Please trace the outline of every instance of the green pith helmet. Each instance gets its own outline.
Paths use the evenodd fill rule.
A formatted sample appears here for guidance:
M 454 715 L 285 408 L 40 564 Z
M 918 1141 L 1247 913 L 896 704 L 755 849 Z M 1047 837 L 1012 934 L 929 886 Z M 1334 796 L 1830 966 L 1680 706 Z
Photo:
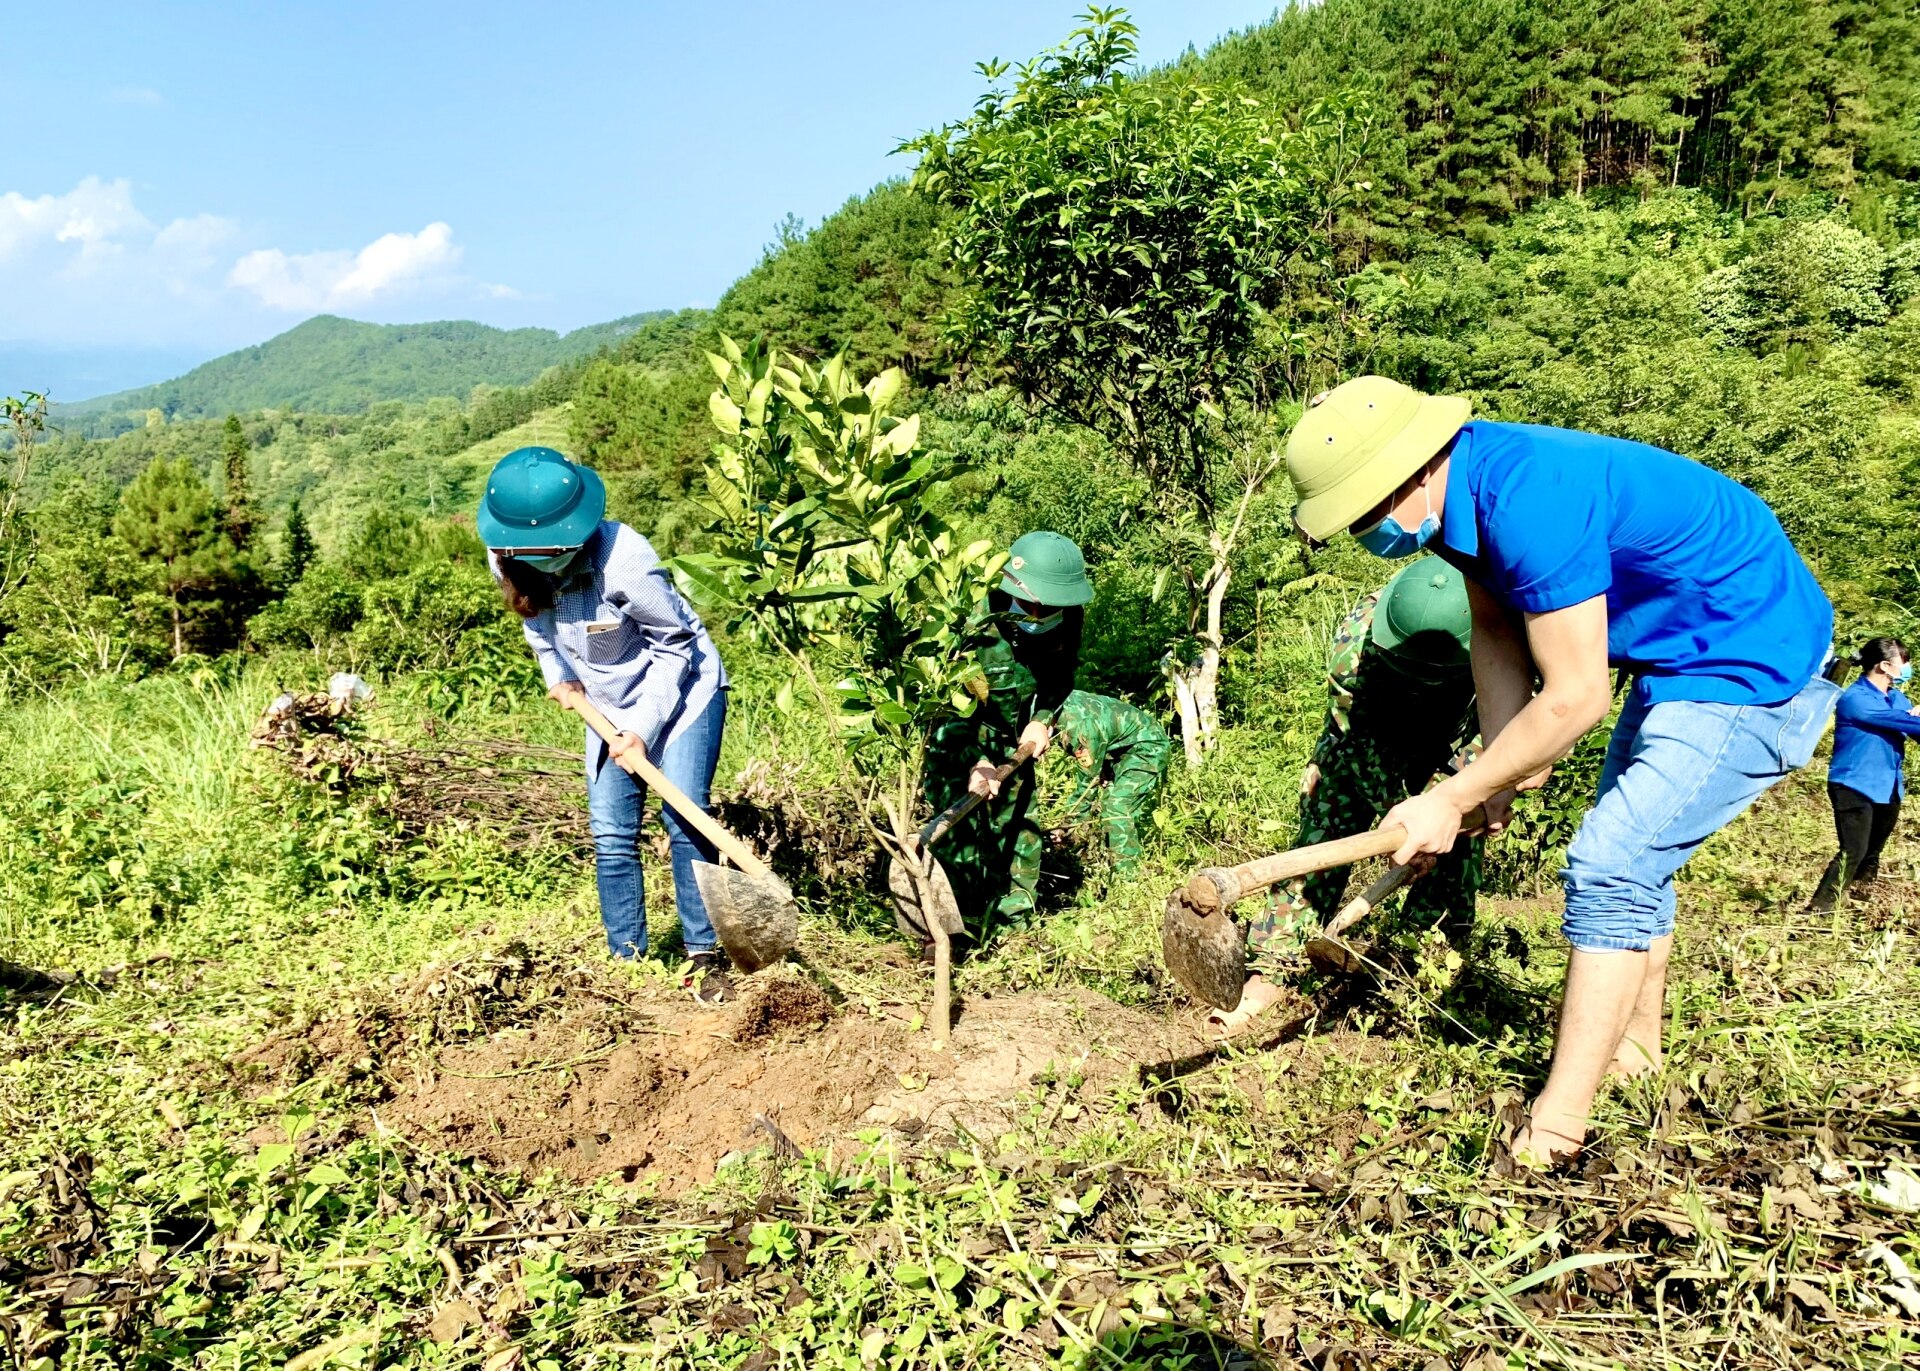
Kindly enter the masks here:
M 1373 643 L 1400 663 L 1448 670 L 1465 668 L 1470 660 L 1472 616 L 1464 579 L 1457 569 L 1439 557 L 1425 556 L 1410 564 L 1394 576 L 1383 591 L 1373 616 L 1371 634 Z
M 572 548 L 581 546 L 591 537 L 606 512 L 606 491 L 601 479 L 592 469 L 571 462 L 561 453 L 548 447 L 523 447 L 507 454 L 492 468 L 476 516 L 476 531 L 486 547 L 503 550 L 530 548 Z
M 1000 590 L 1026 602 L 1052 607 L 1083 606 L 1093 598 L 1093 589 L 1086 575 L 1084 557 L 1076 544 L 1065 536 L 1049 531 L 1033 531 L 1014 541 Z
M 1339 386 L 1313 401 L 1289 437 L 1285 459 L 1298 497 L 1294 521 L 1315 542 L 1325 541 L 1387 498 L 1447 444 L 1471 415 L 1471 404 L 1464 397 L 1430 396 L 1382 376 L 1361 376 Z

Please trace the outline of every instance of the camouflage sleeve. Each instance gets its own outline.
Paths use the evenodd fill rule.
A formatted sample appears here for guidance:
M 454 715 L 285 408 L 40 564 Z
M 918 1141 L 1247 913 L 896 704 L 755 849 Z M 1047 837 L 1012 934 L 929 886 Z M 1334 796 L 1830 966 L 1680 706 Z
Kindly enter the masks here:
M 1352 608 L 1336 632 L 1329 657 L 1327 671 L 1329 690 L 1329 728 L 1342 733 L 1347 732 L 1365 646 L 1368 640 L 1373 616 L 1381 591 L 1375 591 L 1364 597 Z

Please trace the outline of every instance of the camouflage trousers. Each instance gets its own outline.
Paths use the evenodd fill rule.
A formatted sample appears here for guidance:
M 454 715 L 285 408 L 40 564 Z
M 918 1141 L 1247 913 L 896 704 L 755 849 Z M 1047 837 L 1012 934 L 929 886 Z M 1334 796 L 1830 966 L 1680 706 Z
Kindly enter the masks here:
M 1390 748 L 1361 727 L 1324 733 L 1313 758 L 1320 774 L 1310 793 L 1303 793 L 1296 848 L 1369 830 L 1390 807 L 1426 785 L 1452 755 L 1451 744 L 1443 739 L 1432 748 Z M 1307 876 L 1278 889 L 1264 914 L 1249 927 L 1248 957 L 1252 970 L 1272 971 L 1284 965 L 1337 913 L 1345 895 L 1352 868 L 1342 867 Z M 1409 884 L 1397 915 L 1376 914 L 1390 931 L 1438 928 L 1458 947 L 1471 931 L 1481 874 L 1481 839 L 1462 837 L 1428 874 Z
M 1034 768 L 1028 763 L 1007 780 L 997 798 L 981 803 L 934 846 L 933 853 L 947 874 L 961 912 L 974 938 L 984 938 L 994 925 L 1026 923 L 1036 906 L 1044 836 L 1030 814 L 1034 789 Z M 963 797 L 973 756 L 962 759 L 956 754 L 930 757 L 927 793 L 936 813 Z
M 1100 795 L 1099 812 L 1103 835 L 1117 871 L 1126 874 L 1137 870 L 1145 854 L 1141 828 L 1142 818 L 1151 812 L 1155 796 L 1166 779 L 1170 758 L 1164 753 L 1153 755 L 1135 749 L 1119 761 Z M 1097 775 L 1084 784 L 1071 812 L 1077 820 L 1091 809 L 1092 790 L 1099 786 Z

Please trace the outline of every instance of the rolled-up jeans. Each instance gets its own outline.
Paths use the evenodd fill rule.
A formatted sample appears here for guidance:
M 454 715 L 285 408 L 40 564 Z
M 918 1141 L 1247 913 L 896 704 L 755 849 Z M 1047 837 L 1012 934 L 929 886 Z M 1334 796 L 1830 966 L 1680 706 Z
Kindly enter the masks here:
M 1594 805 L 1570 845 L 1562 875 L 1565 898 L 1563 932 L 1574 949 L 1585 952 L 1642 951 L 1675 928 L 1674 876 L 1707 838 L 1737 817 L 1773 784 L 1808 762 L 1838 699 L 1839 688 L 1818 675 L 1789 700 L 1769 706 L 1689 701 L 1647 702 L 1637 687 L 1613 730 Z
M 637 845 L 647 795 L 646 786 L 609 757 L 588 781 L 589 814 L 596 855 L 596 876 L 601 912 L 609 949 L 615 957 L 631 958 L 645 952 L 648 945 L 642 868 Z M 727 691 L 718 690 L 705 710 L 664 747 L 662 756 L 653 760 L 663 775 L 705 811 L 724 733 Z M 668 806 L 661 807 L 668 836 L 676 906 L 687 954 L 713 951 L 717 940 L 694 875 L 695 861 L 718 862 L 716 849 Z

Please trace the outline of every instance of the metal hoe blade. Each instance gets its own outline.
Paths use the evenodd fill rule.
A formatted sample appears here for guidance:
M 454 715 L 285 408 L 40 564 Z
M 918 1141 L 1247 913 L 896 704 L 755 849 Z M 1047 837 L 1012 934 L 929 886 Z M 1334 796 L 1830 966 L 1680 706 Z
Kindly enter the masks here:
M 790 891 L 781 882 L 710 863 L 694 862 L 695 879 L 720 943 L 735 966 L 749 974 L 780 960 L 798 944 L 797 907 Z
M 1239 1004 L 1246 981 L 1245 931 L 1225 909 L 1205 914 L 1186 901 L 1184 891 L 1177 891 L 1167 898 L 1162 928 L 1163 955 L 1168 968 L 1178 983 L 1197 999 L 1223 1009 L 1233 1009 Z
M 896 922 L 903 932 L 923 940 L 930 938 L 930 916 L 940 921 L 950 935 L 961 936 L 965 933 L 964 923 L 949 879 L 940 863 L 929 855 L 926 859 L 927 870 L 924 880 L 918 879 L 910 863 L 896 856 L 888 865 L 888 885 L 894 899 Z

